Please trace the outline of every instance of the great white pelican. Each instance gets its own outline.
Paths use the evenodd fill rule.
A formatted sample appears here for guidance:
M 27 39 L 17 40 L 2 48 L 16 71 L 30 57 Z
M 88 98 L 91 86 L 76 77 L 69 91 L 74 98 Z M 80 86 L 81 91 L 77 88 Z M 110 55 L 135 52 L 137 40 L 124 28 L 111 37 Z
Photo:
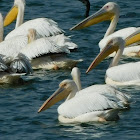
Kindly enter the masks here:
M 128 102 L 127 102 L 130 97 L 127 95 L 118 91 L 114 88 L 108 85 L 94 85 L 81 90 L 81 86 L 77 87 L 77 83 L 81 80 L 76 78 L 79 78 L 80 74 L 74 72 L 78 72 L 77 68 L 73 68 L 71 75 L 73 76 L 73 80 L 66 80 L 62 81 L 59 85 L 59 87 L 44 103 L 40 108 L 38 111 L 38 113 L 45 110 L 49 108 L 56 103 L 65 98 L 67 98 L 65 102 L 60 105 L 57 110 L 59 115 L 58 118 L 60 122 L 65 123 L 84 123 L 94 121 L 100 122 L 107 121 L 113 121 L 118 119 L 119 118 L 118 113 L 121 109 L 125 109 Z M 75 80 L 77 81 L 75 84 Z
M 118 65 L 117 65 L 122 54 L 124 49 L 125 44 L 129 44 L 134 43 L 140 40 L 140 33 L 136 31 L 136 32 L 129 36 L 126 40 L 126 42 L 120 37 L 111 37 L 113 38 L 109 40 L 105 46 L 105 47 L 98 55 L 94 60 L 89 67 L 87 71 L 88 72 L 92 69 L 96 67 L 100 62 L 110 54 L 115 51 L 116 51 L 116 54 L 113 59 L 109 66 L 109 67 L 106 72 L 105 81 L 107 84 L 114 85 L 120 85 L 118 86 L 124 85 L 122 86 L 129 85 L 140 85 L 140 62 L 135 62 Z
M 79 30 L 88 27 L 92 25 L 97 24 L 104 21 L 111 21 L 111 22 L 105 34 L 103 39 L 99 42 L 100 51 L 104 48 L 106 43 L 113 37 L 123 37 L 121 38 L 125 39 L 130 35 L 132 34 L 140 28 L 134 27 L 130 27 L 119 30 L 115 32 L 114 32 L 116 28 L 119 18 L 120 12 L 120 8 L 118 4 L 113 2 L 108 2 L 108 3 L 104 5 L 101 9 L 92 15 L 88 17 L 70 29 L 71 30 Z M 139 52 L 140 50 L 140 45 L 131 48 L 130 46 L 126 46 L 129 48 L 124 49 L 123 54 L 123 55 L 132 56 L 140 56 Z
M 4 22 L 4 26 L 8 26 L 10 24 L 16 19 L 16 25 L 15 29 L 8 34 L 5 38 L 5 40 L 6 40 L 14 36 L 21 35 L 27 35 L 29 29 L 32 28 L 36 30 L 36 39 L 44 37 L 47 37 L 52 36 L 51 41 L 52 39 L 55 44 L 60 45 L 67 46 L 70 50 L 77 49 L 78 46 L 70 40 L 70 37 L 66 37 L 64 34 L 64 31 L 59 28 L 57 23 L 54 21 L 50 19 L 46 18 L 38 18 L 31 20 L 27 21 L 23 23 L 24 18 L 25 0 L 15 0 L 12 8 L 9 12 L 5 18 Z M 58 41 L 57 37 L 58 38 L 60 39 Z M 58 37 L 59 35 L 61 37 Z M 56 40 L 55 38 L 56 36 Z M 66 42 L 63 42 L 64 41 Z

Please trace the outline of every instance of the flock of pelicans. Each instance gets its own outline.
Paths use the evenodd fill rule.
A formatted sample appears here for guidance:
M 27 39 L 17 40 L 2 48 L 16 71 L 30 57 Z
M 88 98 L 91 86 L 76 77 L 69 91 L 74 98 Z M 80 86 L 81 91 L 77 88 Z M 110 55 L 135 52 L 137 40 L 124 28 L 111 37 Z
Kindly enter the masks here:
M 111 2 L 106 4 L 98 11 L 70 29 L 71 30 L 79 30 L 85 28 L 103 21 L 109 20 L 111 21 L 110 25 L 105 34 L 103 39 L 99 42 L 100 52 L 88 68 L 87 73 L 94 68 L 107 57 L 113 57 L 110 65 L 106 72 L 105 80 L 106 84 L 102 85 L 93 85 L 86 88 L 82 89 L 80 78 L 80 73 L 79 69 L 75 65 L 83 60 L 75 60 L 67 58 L 67 54 L 78 48 L 76 44 L 71 41 L 70 38 L 64 35 L 64 31 L 59 28 L 56 22 L 50 19 L 44 18 L 39 18 L 27 21 L 23 24 L 24 16 L 25 0 L 15 0 L 12 8 L 6 16 L 3 22 L 2 14 L 0 17 L 0 65 L 0 83 L 11 83 L 19 80 L 22 75 L 30 74 L 34 71 L 31 69 L 50 69 L 71 68 L 72 72 L 71 73 L 73 80 L 64 80 L 59 84 L 59 88 L 45 101 L 38 111 L 39 112 L 46 110 L 56 103 L 65 98 L 67 100 L 58 107 L 58 118 L 60 122 L 68 123 L 98 121 L 100 122 L 117 120 L 119 117 L 118 113 L 130 107 L 130 96 L 117 90 L 117 89 L 112 86 L 131 85 L 140 85 L 140 62 L 130 63 L 119 65 L 117 65 L 122 55 L 133 56 L 140 56 L 140 47 L 138 44 L 140 40 L 140 28 L 134 27 L 130 27 L 114 32 L 119 18 L 120 9 L 118 4 Z M 8 34 L 3 41 L 3 26 L 7 26 L 13 22 L 16 19 L 16 24 L 15 29 Z

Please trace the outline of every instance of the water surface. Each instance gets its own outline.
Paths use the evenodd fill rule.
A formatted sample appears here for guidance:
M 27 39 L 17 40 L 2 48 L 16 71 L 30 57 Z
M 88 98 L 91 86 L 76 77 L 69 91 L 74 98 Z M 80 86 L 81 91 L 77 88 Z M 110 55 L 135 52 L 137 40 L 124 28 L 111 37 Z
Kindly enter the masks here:
M 39 70 L 34 72 L 33 76 L 23 77 L 25 83 L 17 85 L 4 85 L 0 86 L 0 140 L 38 140 L 59 139 L 63 140 L 67 139 L 72 140 L 80 139 L 82 140 L 99 139 L 108 140 L 109 138 L 114 140 L 117 139 L 125 139 L 129 140 L 136 139 L 140 139 L 140 94 L 139 96 L 140 87 L 136 86 L 131 86 L 120 88 L 120 90 L 130 94 L 132 96 L 133 102 L 130 110 L 120 113 L 120 120 L 116 122 L 98 123 L 76 124 L 63 124 L 58 121 L 57 116 L 57 107 L 61 102 L 55 105 L 51 108 L 39 114 L 38 115 L 37 111 L 44 101 L 57 89 L 60 82 L 65 79 L 71 78 L 70 74 L 70 70 L 48 71 L 43 70 Z M 41 17 L 45 17 L 50 18 L 56 21 L 64 31 L 65 29 L 66 35 L 71 35 L 72 40 L 79 46 L 79 49 L 69 55 L 70 58 L 79 59 L 81 58 L 85 60 L 77 66 L 81 69 L 81 73 L 82 86 L 85 87 L 95 84 L 104 84 L 104 78 L 105 72 L 110 62 L 110 59 L 107 59 L 102 63 L 94 70 L 92 70 L 89 74 L 85 74 L 86 70 L 92 61 L 99 52 L 98 43 L 103 37 L 106 30 L 108 28 L 109 22 L 104 22 L 79 31 L 69 31 L 69 27 L 70 28 L 80 21 L 84 19 L 85 9 L 84 5 L 77 0 L 28 0 L 26 3 L 25 17 L 25 21 L 31 19 Z M 140 0 L 129 0 L 125 1 L 119 0 L 113 0 L 120 5 L 121 9 L 120 15 L 120 19 L 116 30 L 127 27 L 132 26 L 139 26 L 140 16 L 139 8 L 140 6 Z M 91 9 L 90 14 L 100 9 L 108 0 L 100 1 L 102 0 L 90 0 L 91 4 Z M 0 9 L 4 17 L 10 9 L 13 3 L 13 1 L 8 2 L 4 0 L 0 0 Z M 124 63 L 134 61 L 139 61 L 139 58 L 131 58 L 123 57 L 120 63 Z M 5 35 L 10 31 L 14 29 L 15 23 L 5 28 Z

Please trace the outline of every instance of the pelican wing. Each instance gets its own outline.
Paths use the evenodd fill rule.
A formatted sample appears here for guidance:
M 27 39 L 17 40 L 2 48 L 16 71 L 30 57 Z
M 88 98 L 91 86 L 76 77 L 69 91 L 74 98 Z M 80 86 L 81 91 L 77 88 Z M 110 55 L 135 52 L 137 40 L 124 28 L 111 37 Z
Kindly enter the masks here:
M 4 63 L 0 62 L 0 72 L 3 72 L 8 70 L 8 68 Z
M 30 63 L 28 58 L 24 55 L 20 53 L 19 53 L 17 57 L 15 58 L 14 59 L 10 65 L 10 67 L 12 71 L 12 72 L 17 73 L 24 73 L 29 74 L 33 72 L 32 67 Z
M 14 57 L 18 54 L 21 49 L 25 47 L 28 43 L 28 37 L 26 36 L 15 36 L 17 37 L 12 37 L 11 39 L 4 41 L 0 43 L 0 54 L 7 56 L 6 57 L 10 56 Z
M 108 41 L 113 37 L 123 37 L 121 38 L 125 39 L 130 35 L 134 33 L 134 32 L 138 30 L 138 28 L 134 27 L 129 27 L 127 28 L 126 28 L 119 30 L 104 38 L 99 42 L 99 46 L 101 50 L 105 47 L 105 43 L 106 45 Z
M 37 37 L 38 38 L 51 36 L 63 33 L 64 31 L 59 28 L 56 22 L 50 19 L 44 18 L 39 18 L 35 19 L 27 21 L 21 25 L 17 28 L 10 32 L 5 38 L 5 40 L 6 40 L 14 36 L 21 35 L 26 35 L 28 34 L 28 30 L 32 28 L 35 29 L 36 29 Z
M 140 78 L 140 62 L 136 62 L 134 63 L 128 63 L 116 66 L 109 68 L 106 72 L 107 77 L 113 80 L 113 81 L 122 82 L 132 81 L 139 80 Z
M 3 59 L 4 57 L 5 56 L 0 54 L 0 72 L 3 72 L 8 70 L 8 67 L 6 65 L 4 60 Z
M 70 49 L 71 50 L 79 48 L 78 47 L 76 44 L 71 41 L 70 37 L 68 37 L 63 34 L 59 34 L 59 35 L 48 37 L 49 40 L 52 41 L 59 46 L 64 46 Z
M 0 61 L 1 63 L 5 63 L 5 61 L 3 60 L 5 56 L 1 54 L 0 55 Z
M 54 53 L 69 53 L 69 51 L 67 47 L 64 47 L 58 46 L 52 42 L 51 42 L 46 38 L 42 38 L 38 39 L 34 41 L 29 44 L 19 52 L 23 54 L 26 56 L 30 59 L 32 59 L 40 56 L 45 54 Z
M 120 102 L 124 104 L 129 102 L 131 98 L 128 94 L 118 91 L 115 87 L 113 87 L 110 85 L 105 84 L 103 85 L 93 85 L 85 89 L 88 89 L 88 92 L 92 94 L 94 92 L 98 92 L 98 93 L 103 95 L 110 99 L 111 100 L 117 100 L 115 101 Z
M 91 112 L 98 111 L 103 111 L 108 109 L 112 109 L 123 108 L 118 99 L 116 98 L 117 99 L 108 96 L 108 92 L 106 96 L 105 92 L 106 93 L 104 90 L 104 94 L 100 94 L 100 92 L 95 92 L 96 89 L 95 88 L 93 92 L 91 88 L 92 87 L 88 87 L 78 92 L 75 97 L 69 100 L 68 100 L 59 106 L 58 111 L 59 114 L 66 117 L 71 118 L 73 118 L 79 116 L 79 115 Z M 101 92 L 101 88 L 100 86 L 100 90 Z M 104 88 L 102 91 L 103 92 Z

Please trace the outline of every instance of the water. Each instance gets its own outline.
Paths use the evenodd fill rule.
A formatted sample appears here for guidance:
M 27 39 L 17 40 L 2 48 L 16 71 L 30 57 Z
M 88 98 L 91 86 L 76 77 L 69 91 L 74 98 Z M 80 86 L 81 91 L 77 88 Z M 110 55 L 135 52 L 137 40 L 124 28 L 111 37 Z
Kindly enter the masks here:
M 98 123 L 76 124 L 61 124 L 57 119 L 57 107 L 61 102 L 55 105 L 51 108 L 39 114 L 38 115 L 37 111 L 44 101 L 58 88 L 58 84 L 64 79 L 71 78 L 70 74 L 70 70 L 50 71 L 41 70 L 39 71 L 35 71 L 33 76 L 23 77 L 26 82 L 24 84 L 14 85 L 0 85 L 0 140 L 38 140 L 59 139 L 64 140 L 66 139 L 71 140 L 82 139 L 80 140 L 101 139 L 105 140 L 109 139 L 125 139 L 129 140 L 136 139 L 140 139 L 140 108 L 139 110 L 140 103 L 139 86 L 134 86 L 124 87 L 119 90 L 121 90 L 128 93 L 132 96 L 133 102 L 130 110 L 120 113 L 120 120 L 116 122 Z M 70 54 L 69 57 L 77 59 L 81 58 L 85 60 L 77 66 L 81 69 L 81 77 L 83 88 L 93 84 L 104 84 L 104 76 L 110 60 L 106 60 L 102 63 L 94 70 L 92 70 L 89 74 L 85 74 L 86 70 L 99 51 L 98 45 L 97 45 L 99 41 L 103 36 L 110 22 L 106 22 L 78 31 L 68 31 L 71 27 L 83 19 L 84 19 L 85 9 L 84 5 L 77 0 L 69 1 L 71 0 L 54 0 L 56 1 L 48 0 L 38 0 L 30 1 L 26 1 L 25 20 L 27 20 L 39 17 L 47 17 L 52 19 L 56 21 L 59 25 L 66 33 L 66 35 L 72 35 L 73 42 L 77 43 L 79 47 L 77 51 Z M 139 26 L 140 16 L 139 10 L 140 4 L 140 0 L 129 0 L 125 1 L 119 0 L 113 0 L 120 5 L 121 9 L 120 18 L 119 22 L 117 26 L 117 30 L 125 27 L 134 26 Z M 91 4 L 91 9 L 90 14 L 96 11 L 109 1 L 105 0 L 103 1 L 99 0 L 90 0 Z M 0 2 L 0 10 L 4 16 L 10 9 L 14 1 L 7 2 L 2 0 Z M 132 61 L 139 61 L 139 59 L 133 58 L 126 58 L 126 57 L 121 60 L 121 63 L 124 63 Z M 5 28 L 5 35 L 14 28 L 15 22 L 9 26 Z

